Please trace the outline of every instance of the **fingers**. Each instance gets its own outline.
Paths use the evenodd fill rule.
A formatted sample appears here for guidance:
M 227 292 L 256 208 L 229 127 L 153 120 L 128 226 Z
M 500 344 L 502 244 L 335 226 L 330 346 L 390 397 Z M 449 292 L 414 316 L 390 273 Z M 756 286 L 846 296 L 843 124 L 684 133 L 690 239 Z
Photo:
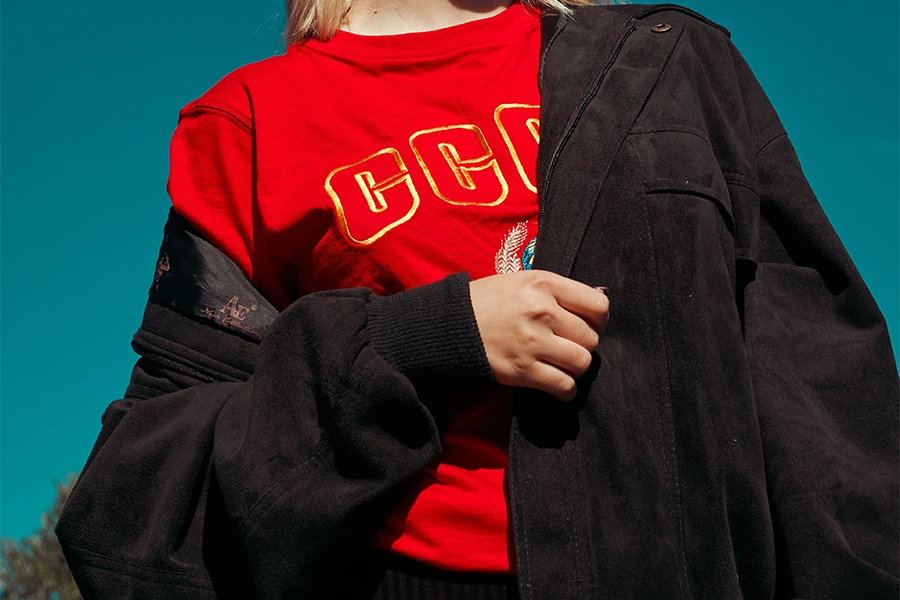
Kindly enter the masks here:
M 609 309 L 608 299 L 602 291 L 550 272 L 542 271 L 524 271 L 519 273 L 493 276 L 470 282 L 470 292 L 473 309 L 488 359 L 497 382 L 503 385 L 526 387 L 541 390 L 564 401 L 573 400 L 576 392 L 576 380 L 590 368 L 594 351 L 606 326 Z
M 551 336 L 540 348 L 535 354 L 535 358 L 540 362 L 549 364 L 565 372 L 572 377 L 577 378 L 584 374 L 590 367 L 593 357 L 590 351 L 575 343 L 561 337 Z
M 586 323 L 584 319 L 558 306 L 552 313 L 553 320 L 551 326 L 551 330 L 555 335 L 570 341 L 589 351 L 596 349 L 599 342 L 600 334 L 598 331 Z
M 554 396 L 560 400 L 566 402 L 572 401 L 575 397 L 577 390 L 575 379 L 571 376 L 558 368 L 552 365 L 544 363 L 535 363 L 531 370 L 532 379 L 527 387 L 539 390 Z
M 565 402 L 569 402 L 575 398 L 577 391 L 576 380 L 589 369 L 593 358 L 591 352 L 576 343 L 560 337 L 553 336 L 544 343 L 540 351 L 535 357 L 537 361 L 528 366 L 527 373 L 527 381 L 522 385 L 548 393 Z
M 543 284 L 554 296 L 559 306 L 585 320 L 596 329 L 601 330 L 605 328 L 608 317 L 609 303 L 608 298 L 604 292 L 577 281 L 548 272 L 544 272 L 540 276 L 539 285 Z

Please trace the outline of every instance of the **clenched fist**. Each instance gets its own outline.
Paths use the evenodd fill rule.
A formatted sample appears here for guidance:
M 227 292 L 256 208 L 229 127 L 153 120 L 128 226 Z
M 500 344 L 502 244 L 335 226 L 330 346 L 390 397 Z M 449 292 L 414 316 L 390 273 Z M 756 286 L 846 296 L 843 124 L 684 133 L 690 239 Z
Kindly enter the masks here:
M 592 360 L 591 353 L 597 346 L 608 320 L 609 300 L 603 291 L 547 271 L 532 270 L 488 277 L 470 282 L 472 305 L 490 365 L 498 382 L 504 385 L 533 388 L 547 392 L 566 402 L 571 401 L 577 395 L 575 380 L 588 370 Z

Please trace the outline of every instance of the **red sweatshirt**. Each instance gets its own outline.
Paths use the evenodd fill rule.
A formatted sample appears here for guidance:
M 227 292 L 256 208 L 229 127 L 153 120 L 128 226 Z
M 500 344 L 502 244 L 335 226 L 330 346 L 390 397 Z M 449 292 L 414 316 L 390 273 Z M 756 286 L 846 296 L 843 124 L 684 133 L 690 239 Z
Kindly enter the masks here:
M 279 309 L 308 292 L 364 285 L 383 295 L 432 282 L 456 271 L 468 271 L 473 279 L 527 268 L 537 221 L 535 165 L 539 134 L 538 105 L 539 16 L 516 4 L 499 15 L 431 32 L 386 36 L 362 36 L 342 31 L 326 43 L 310 40 L 290 48 L 286 54 L 238 69 L 183 109 L 172 144 L 169 189 L 174 207 L 240 265 Z M 404 497 L 384 523 L 372 545 L 446 569 L 489 572 L 513 571 L 505 487 L 512 390 L 498 387 L 454 393 L 445 401 L 450 414 L 441 456 L 408 485 Z

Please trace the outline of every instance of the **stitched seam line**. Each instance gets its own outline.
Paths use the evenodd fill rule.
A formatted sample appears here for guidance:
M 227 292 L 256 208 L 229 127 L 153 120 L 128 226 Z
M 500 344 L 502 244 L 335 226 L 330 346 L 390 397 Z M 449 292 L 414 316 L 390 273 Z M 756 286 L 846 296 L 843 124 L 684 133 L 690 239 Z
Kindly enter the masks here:
M 688 196 L 700 199 L 710 203 L 714 206 L 730 235 L 734 237 L 736 229 L 736 223 L 729 204 L 718 197 L 718 195 L 708 192 L 704 193 L 697 189 L 682 187 L 684 186 L 672 186 L 652 188 L 645 183 L 645 195 L 651 197 L 659 195 L 667 195 Z
M 522 532 L 523 544 L 525 552 L 522 558 L 523 566 L 522 570 L 526 573 L 530 573 L 530 561 L 528 541 L 527 524 L 523 514 L 523 509 L 520 501 L 516 512 L 520 523 L 522 527 Z M 518 477 L 518 462 L 515 460 L 515 468 L 508 469 L 508 475 L 510 488 L 518 487 L 514 485 Z M 515 439 L 519 432 L 518 422 L 515 420 L 511 440 L 510 456 L 514 456 Z M 525 583 L 525 578 L 521 579 L 523 585 L 519 586 L 520 588 L 524 587 L 529 600 L 533 600 L 533 586 Z
M 585 492 L 583 477 L 579 477 L 578 480 L 582 501 L 581 505 L 584 516 L 587 518 L 589 512 L 586 506 L 589 497 Z M 595 561 L 589 561 L 589 582 L 591 590 L 596 590 L 598 585 Z M 587 544 L 586 549 L 590 551 L 590 556 L 596 556 L 595 544 L 592 536 L 588 535 L 586 539 Z M 576 453 L 579 458 L 578 464 L 583 464 L 580 449 L 576 447 Z
M 644 214 L 650 248 L 650 258 L 652 271 L 656 274 L 656 318 L 666 371 L 665 388 L 666 395 L 665 400 L 657 393 L 659 412 L 659 422 L 662 435 L 667 438 L 667 433 L 663 426 L 663 416 L 667 405 L 671 411 L 670 367 L 665 332 L 661 314 L 662 310 L 660 298 L 662 291 L 659 284 L 659 277 L 655 254 L 652 229 L 650 219 L 648 203 L 644 201 Z M 674 417 L 672 420 L 671 458 L 667 457 L 664 461 L 667 481 L 669 479 L 671 466 L 670 462 L 674 462 L 674 468 L 672 472 L 672 479 L 675 485 L 675 497 L 680 537 L 679 542 L 679 547 L 681 554 L 683 578 L 678 578 L 683 598 L 690 596 L 686 588 L 688 579 L 686 555 L 684 537 L 685 537 L 681 499 L 680 484 L 678 476 L 677 449 L 674 431 Z M 665 445 L 669 443 L 665 438 L 664 441 Z
M 243 131 L 249 135 L 252 133 L 252 128 L 239 117 L 225 109 L 218 107 L 206 105 L 198 105 L 182 112 L 182 117 L 198 114 L 214 114 L 225 118 L 235 124 Z
M 587 527 L 587 520 L 588 512 L 585 508 L 585 502 L 588 497 L 585 492 L 583 479 L 578 472 L 576 479 L 579 490 L 580 498 L 583 500 L 577 504 L 581 509 L 585 524 Z M 594 589 L 595 577 L 593 561 L 590 561 L 588 569 L 588 575 L 587 580 L 590 584 L 591 589 Z M 579 466 L 583 463 L 582 462 L 580 449 L 573 443 L 573 451 L 577 460 L 572 463 Z M 585 551 L 591 550 L 589 556 L 594 556 L 592 551 L 593 547 L 590 535 L 585 535 Z M 581 574 L 585 571 L 578 567 L 577 573 Z M 578 581 L 581 584 L 586 580 L 582 579 Z
M 574 552 L 573 561 L 575 565 L 575 584 L 580 586 L 579 575 L 581 574 L 580 561 L 580 554 L 578 548 L 578 541 L 579 531 L 575 503 L 570 502 L 563 503 L 569 508 L 568 512 L 570 520 L 572 524 L 571 528 Z M 566 461 L 567 465 L 572 465 L 571 453 L 564 445 L 562 454 Z M 565 493 L 564 498 L 572 498 L 569 484 L 571 477 L 565 477 Z M 565 470 L 572 474 L 572 469 L 570 468 Z M 581 479 L 577 476 L 576 479 Z
M 649 129 L 635 128 L 627 135 L 642 135 L 658 133 L 683 133 L 693 135 L 700 138 L 709 145 L 711 145 L 711 143 L 706 135 L 701 131 L 688 125 L 683 125 L 679 126 L 672 126 L 660 129 Z
M 245 510 L 237 514 L 235 518 L 242 520 L 246 523 L 248 530 L 245 536 L 249 537 L 255 530 L 271 509 L 288 491 L 298 478 L 309 472 L 322 457 L 328 455 L 330 438 L 327 430 L 322 430 L 319 440 L 313 448 L 310 456 L 298 465 L 291 467 L 271 484 L 260 497 Z M 343 381 L 334 384 L 336 388 L 343 390 L 338 398 L 337 403 L 341 403 L 350 394 L 350 390 L 355 389 L 352 384 L 359 378 L 351 373 L 346 378 L 353 378 L 350 383 Z M 334 290 L 329 294 L 322 294 L 332 297 L 352 297 L 356 296 L 348 290 Z M 264 464 L 268 464 L 279 457 L 275 456 Z M 330 380 L 330 376 L 325 379 Z
M 179 354 L 181 358 L 185 354 L 179 350 L 184 349 L 194 353 L 201 354 L 201 352 L 175 340 L 171 340 L 142 328 L 139 332 L 140 337 L 136 334 L 132 341 L 132 346 L 136 353 L 143 357 L 177 369 L 189 369 L 195 371 L 202 376 L 209 378 L 208 383 L 217 382 L 238 382 L 235 377 L 212 367 L 195 363 L 189 359 L 183 359 L 191 364 L 185 364 L 163 354 Z M 248 376 L 253 375 L 236 366 L 215 358 L 219 363 Z M 158 339 L 178 346 L 174 349 L 168 349 L 162 344 L 158 343 Z
M 727 184 L 735 185 L 743 187 L 747 189 L 756 195 L 759 195 L 752 180 L 738 173 L 723 171 L 725 178 Z
M 754 158 L 758 157 L 770 144 L 782 137 L 786 137 L 787 133 L 783 131 L 773 137 L 763 144 L 754 154 Z
M 244 521 L 248 527 L 247 536 L 251 535 L 274 504 L 287 492 L 287 488 L 298 478 L 310 470 L 313 462 L 323 451 L 326 446 L 326 436 L 323 432 L 310 457 L 295 467 L 289 469 L 282 476 L 275 480 L 249 508 L 235 516 L 235 519 Z M 265 502 L 275 496 L 269 503 Z M 269 464 L 271 460 L 264 463 Z
M 292 474 L 295 470 L 291 469 L 273 482 L 246 510 L 236 513 L 234 517 L 237 520 L 242 520 L 250 525 L 251 532 L 254 527 L 250 522 L 250 518 L 261 504 L 276 491 L 280 484 Z M 314 457 L 320 452 L 320 447 L 324 445 L 325 441 L 324 433 L 314 448 L 311 456 L 305 461 L 293 469 L 301 470 L 305 470 Z M 263 467 L 278 459 L 277 454 L 264 462 L 258 466 Z M 229 397 L 226 403 L 239 391 L 236 389 Z
M 167 576 L 188 579 L 203 583 L 210 583 L 209 579 L 172 570 L 165 570 L 142 565 L 126 560 L 95 552 L 67 542 L 65 545 L 76 550 L 81 553 L 86 554 L 101 560 L 129 567 L 135 570 L 133 577 L 152 583 L 158 583 L 160 582 L 138 576 L 137 573 L 142 572 L 156 573 Z M 117 571 L 99 565 L 94 562 L 90 566 L 103 570 L 118 573 Z M 209 589 L 208 587 L 202 586 L 183 586 L 186 587 Z
M 629 132 L 628 136 L 637 135 L 647 135 L 659 133 L 682 133 L 695 136 L 702 140 L 711 147 L 712 145 L 707 136 L 700 130 L 688 125 L 676 125 L 663 128 L 636 128 Z M 740 168 L 739 165 L 729 165 L 720 167 L 720 169 L 728 181 L 729 176 L 734 176 L 738 178 L 742 178 L 747 181 L 754 181 L 747 173 L 737 170 L 730 170 L 733 168 Z M 749 184 L 744 186 L 753 189 Z
M 245 537 L 250 537 L 268 513 L 289 490 L 291 486 L 302 476 L 310 471 L 324 456 L 329 455 L 329 437 L 326 429 L 321 435 L 309 458 L 299 465 L 290 469 L 280 477 L 268 489 L 244 514 L 242 518 L 247 523 L 248 529 Z M 351 374 L 352 380 L 343 387 L 343 391 L 337 401 L 337 405 L 343 403 L 355 388 L 360 376 Z M 364 372 L 369 363 L 368 362 L 356 368 Z M 267 505 L 263 503 L 271 497 Z M 370 358 L 369 362 L 375 359 Z
M 252 128 L 252 118 L 236 107 L 225 102 L 220 102 L 216 105 L 199 103 L 199 102 L 190 106 L 187 110 L 189 112 L 195 109 L 209 109 L 215 111 L 221 111 L 226 113 L 237 119 L 248 128 Z

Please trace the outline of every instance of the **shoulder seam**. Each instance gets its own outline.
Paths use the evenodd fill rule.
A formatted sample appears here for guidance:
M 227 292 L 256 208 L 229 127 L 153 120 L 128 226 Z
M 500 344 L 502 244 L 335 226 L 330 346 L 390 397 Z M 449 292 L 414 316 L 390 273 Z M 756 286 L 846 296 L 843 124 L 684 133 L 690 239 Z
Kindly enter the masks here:
M 754 158 L 758 157 L 767 147 L 780 138 L 787 136 L 787 132 L 782 129 L 776 133 L 764 143 L 760 146 L 758 150 L 753 154 Z
M 238 116 L 230 111 L 224 108 L 216 106 L 200 104 L 196 104 L 182 111 L 181 117 L 197 114 L 216 114 L 225 118 L 232 122 L 246 133 L 251 135 L 252 131 L 251 126 Z

